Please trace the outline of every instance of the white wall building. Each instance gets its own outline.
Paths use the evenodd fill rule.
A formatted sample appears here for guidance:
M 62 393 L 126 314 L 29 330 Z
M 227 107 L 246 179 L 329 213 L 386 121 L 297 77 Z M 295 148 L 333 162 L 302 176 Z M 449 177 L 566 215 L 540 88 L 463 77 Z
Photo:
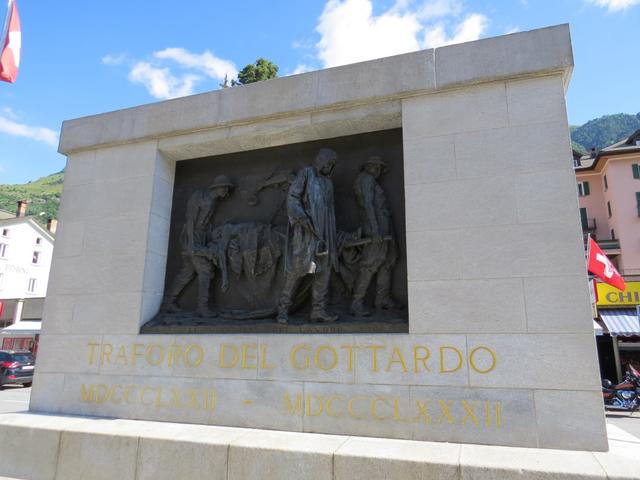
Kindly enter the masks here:
M 26 209 L 26 202 L 19 202 L 18 211 L 16 217 L 3 211 L 0 220 L 0 328 L 0 348 L 25 348 L 39 331 L 40 322 L 35 320 L 40 320 L 43 300 L 46 294 L 54 242 L 54 238 L 51 232 L 41 226 L 31 217 L 24 216 Z M 6 338 L 21 339 L 17 342 L 5 340 Z M 55 220 L 49 223 L 55 227 Z M 27 322 L 21 320 L 32 320 Z

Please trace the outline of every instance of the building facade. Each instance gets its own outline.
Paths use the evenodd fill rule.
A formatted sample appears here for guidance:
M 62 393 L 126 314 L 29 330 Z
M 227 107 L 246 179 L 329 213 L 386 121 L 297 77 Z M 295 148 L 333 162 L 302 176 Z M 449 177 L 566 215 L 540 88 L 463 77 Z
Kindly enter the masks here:
M 50 230 L 43 228 L 31 217 L 25 216 L 27 202 L 19 202 L 16 215 L 11 215 L 4 211 L 0 217 L 0 329 L 0 349 L 15 349 L 34 348 L 40 328 L 43 301 L 46 294 L 54 242 L 55 221 L 49 221 Z
M 640 129 L 622 141 L 581 158 L 574 157 L 574 161 L 582 227 L 585 238 L 592 237 L 615 265 L 627 284 L 627 290 L 622 293 L 602 283 L 597 284 L 598 300 L 598 318 L 607 334 L 597 340 L 603 376 L 620 378 L 626 364 L 640 365 L 640 325 L 636 308 L 640 303 L 639 289 L 640 283 Z

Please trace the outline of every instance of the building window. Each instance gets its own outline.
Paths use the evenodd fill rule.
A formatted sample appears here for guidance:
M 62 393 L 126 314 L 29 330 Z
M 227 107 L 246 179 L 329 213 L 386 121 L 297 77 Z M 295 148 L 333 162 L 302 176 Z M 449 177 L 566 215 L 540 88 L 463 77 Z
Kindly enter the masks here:
M 577 184 L 578 190 L 578 196 L 588 196 L 590 192 L 589 189 L 589 183 L 585 181 L 586 182 L 580 182 Z
M 605 174 L 603 178 L 604 186 L 604 190 L 607 191 L 608 189 L 608 184 L 607 177 Z
M 30 280 L 29 278 L 28 289 L 28 293 L 35 293 L 37 281 L 35 278 L 31 278 Z
M 6 258 L 6 251 L 8 246 L 9 245 L 0 243 L 0 258 Z
M 2 236 L 8 238 L 10 233 L 10 229 L 6 228 L 5 228 L 3 229 L 2 230 Z
M 636 192 L 636 201 L 637 205 L 638 215 L 640 218 L 640 192 Z
M 607 205 L 608 217 L 611 218 L 612 216 L 612 211 L 610 201 L 607 201 Z
M 40 252 L 34 250 L 32 260 L 32 264 L 36 264 L 36 265 L 40 263 Z
M 615 240 L 616 239 L 615 234 L 615 233 L 614 229 L 611 229 L 610 232 L 611 236 L 611 240 Z
M 42 243 L 42 239 L 41 237 L 37 237 L 36 240 L 36 245 L 41 245 Z
M 640 165 L 638 164 L 632 164 L 632 168 L 633 178 L 636 179 L 640 179 Z

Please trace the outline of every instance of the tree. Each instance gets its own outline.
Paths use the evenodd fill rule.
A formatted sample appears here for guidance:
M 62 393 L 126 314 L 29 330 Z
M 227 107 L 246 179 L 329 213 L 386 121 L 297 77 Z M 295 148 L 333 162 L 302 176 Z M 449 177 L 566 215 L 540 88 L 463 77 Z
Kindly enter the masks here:
M 278 66 L 266 59 L 262 58 L 258 58 L 254 64 L 248 64 L 238 73 L 237 80 L 232 80 L 232 85 L 242 85 L 270 79 L 277 78 Z

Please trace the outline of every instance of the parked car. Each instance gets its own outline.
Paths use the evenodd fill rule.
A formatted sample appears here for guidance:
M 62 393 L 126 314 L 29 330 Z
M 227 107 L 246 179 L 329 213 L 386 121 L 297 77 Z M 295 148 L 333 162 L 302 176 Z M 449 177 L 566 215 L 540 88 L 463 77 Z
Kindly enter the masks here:
M 34 356 L 28 351 L 0 350 L 0 389 L 9 384 L 20 384 L 26 387 L 31 386 L 33 380 L 34 366 Z

